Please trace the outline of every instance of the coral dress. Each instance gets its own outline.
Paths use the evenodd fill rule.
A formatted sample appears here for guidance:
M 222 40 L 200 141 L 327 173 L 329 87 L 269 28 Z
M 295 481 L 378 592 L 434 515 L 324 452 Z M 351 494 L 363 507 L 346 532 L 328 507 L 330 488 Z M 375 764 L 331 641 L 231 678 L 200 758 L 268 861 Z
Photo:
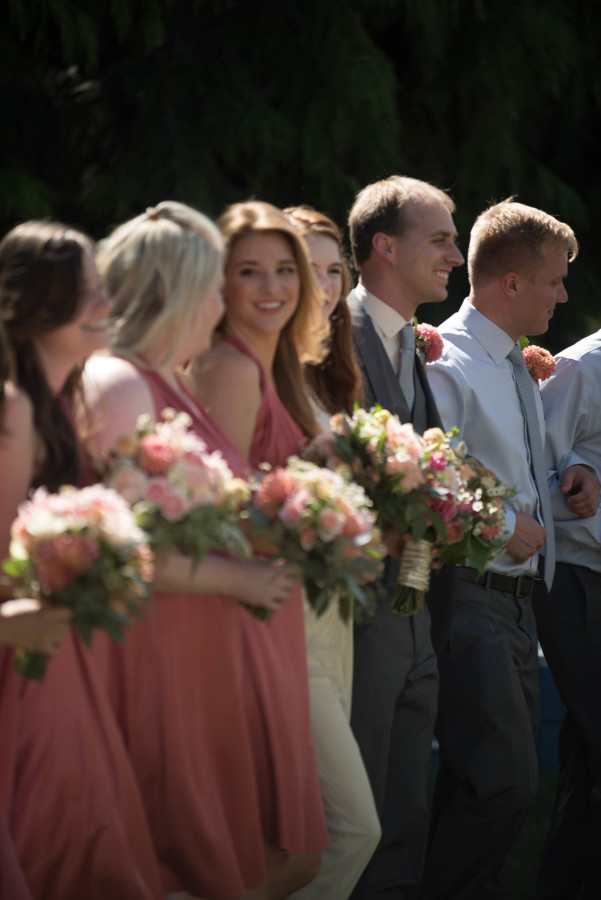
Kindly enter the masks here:
M 247 696 L 260 797 L 263 832 L 267 840 L 288 853 L 305 853 L 323 849 L 328 843 L 328 834 L 321 800 L 320 787 L 310 726 L 307 663 L 302 593 L 299 586 L 281 609 L 263 623 L 246 613 L 243 619 L 244 652 L 247 670 Z M 260 371 L 262 398 L 249 455 L 251 464 L 256 469 L 263 461 L 275 466 L 285 465 L 289 456 L 299 453 L 303 433 L 277 395 L 268 385 L 261 365 L 242 343 L 228 335 L 225 339 L 255 362 Z
M 158 900 L 162 895 L 157 865 L 139 793 L 110 706 L 100 686 L 88 651 L 72 631 L 56 656 L 48 662 L 44 680 L 40 683 L 21 678 L 13 669 L 14 651 L 0 648 L 0 816 L 6 823 L 33 900 Z M 12 900 L 21 896 L 17 892 L 6 895 Z
M 32 900 L 23 874 L 19 865 L 14 847 L 4 820 L 0 816 L 0 900 Z
M 103 666 L 116 712 L 139 783 L 160 864 L 164 892 L 185 891 L 198 897 L 220 900 L 238 897 L 265 882 L 264 857 L 255 775 L 244 706 L 242 662 L 241 610 L 239 602 L 226 596 L 200 596 L 154 592 L 147 615 L 130 630 L 123 645 L 101 640 L 94 649 L 99 665 Z M 181 399 L 159 374 L 140 370 L 151 392 L 157 415 L 167 406 L 191 414 L 193 429 L 212 450 L 220 450 L 236 475 L 249 467 L 190 394 L 189 405 L 183 406 Z

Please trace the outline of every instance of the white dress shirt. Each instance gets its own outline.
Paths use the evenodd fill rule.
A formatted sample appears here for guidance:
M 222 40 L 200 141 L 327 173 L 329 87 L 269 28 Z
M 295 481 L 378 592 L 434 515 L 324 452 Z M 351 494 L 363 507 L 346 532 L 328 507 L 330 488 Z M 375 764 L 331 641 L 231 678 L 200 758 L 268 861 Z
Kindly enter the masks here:
M 355 295 L 363 304 L 374 325 L 376 332 L 381 340 L 395 373 L 399 372 L 400 354 L 400 347 L 399 334 L 408 321 L 389 305 L 385 303 L 365 288 L 364 284 L 358 283 L 355 289 Z
M 443 353 L 439 361 L 428 364 L 428 377 L 445 428 L 457 427 L 470 455 L 478 459 L 516 492 L 506 505 L 507 530 L 512 534 L 515 529 L 515 512 L 522 512 L 540 518 L 538 498 L 530 466 L 530 455 L 525 422 L 511 364 L 507 356 L 515 343 L 509 335 L 465 300 L 460 310 L 444 322 L 438 329 L 445 340 Z M 507 552 L 493 559 L 488 569 L 508 575 L 537 574 L 538 553 L 524 563 L 517 563 Z M 544 421 L 540 393 L 536 391 L 536 401 L 542 437 L 544 441 Z
M 601 329 L 563 351 L 556 358 L 556 373 L 542 384 L 541 390 L 547 426 L 545 450 L 548 467 L 553 475 L 550 485 L 556 531 L 556 557 L 558 561 L 585 566 L 601 573 L 601 507 L 594 517 L 583 519 L 568 511 L 565 495 L 560 492 L 560 472 L 569 464 L 581 462 L 593 467 L 599 479 L 601 471 Z

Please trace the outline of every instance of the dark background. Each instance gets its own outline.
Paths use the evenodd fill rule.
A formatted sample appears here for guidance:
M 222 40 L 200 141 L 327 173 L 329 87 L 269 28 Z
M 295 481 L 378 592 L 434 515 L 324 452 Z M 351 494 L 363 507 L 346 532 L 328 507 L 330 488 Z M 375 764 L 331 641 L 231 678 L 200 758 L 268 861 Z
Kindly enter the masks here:
M 396 172 L 422 178 L 449 190 L 456 203 L 461 248 L 466 251 L 471 221 L 490 202 L 515 194 L 523 203 L 538 206 L 570 223 L 581 242 L 581 253 L 568 275 L 569 306 L 558 309 L 549 333 L 539 341 L 555 351 L 601 326 L 601 261 L 598 246 L 601 222 L 600 127 L 601 89 L 601 4 L 593 0 L 79 0 L 5 0 L 0 31 L 0 227 L 3 232 L 25 218 L 49 216 L 75 223 L 99 239 L 112 226 L 163 199 L 180 199 L 215 217 L 227 203 L 254 196 L 283 206 L 307 201 L 344 223 L 355 193 L 368 182 Z M 422 313 L 435 324 L 455 309 L 468 289 L 463 269 L 452 276 L 449 301 Z

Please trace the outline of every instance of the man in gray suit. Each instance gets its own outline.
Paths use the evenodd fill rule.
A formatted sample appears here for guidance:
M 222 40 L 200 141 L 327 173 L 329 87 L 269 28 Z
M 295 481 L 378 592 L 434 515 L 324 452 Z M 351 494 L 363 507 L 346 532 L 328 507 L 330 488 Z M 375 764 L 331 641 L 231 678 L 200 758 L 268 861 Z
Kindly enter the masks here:
M 457 235 L 452 217 L 455 206 L 448 195 L 429 184 L 409 177 L 394 176 L 367 186 L 357 195 L 348 220 L 355 264 L 360 273 L 359 283 L 349 296 L 356 353 L 363 377 L 366 408 L 378 403 L 421 431 L 442 424 L 422 366 L 416 355 L 411 324 L 419 304 L 443 301 L 447 296 L 447 282 L 452 269 L 465 261 L 455 243 Z M 427 782 L 432 734 L 436 715 L 438 678 L 427 609 L 413 616 L 394 615 L 389 608 L 389 597 L 396 583 L 399 564 L 389 558 L 386 579 L 388 597 L 382 600 L 374 617 L 367 626 L 356 626 L 353 694 L 351 723 L 371 782 L 382 825 L 382 842 L 352 895 L 355 900 L 382 897 L 406 900 L 416 896 L 427 823 Z

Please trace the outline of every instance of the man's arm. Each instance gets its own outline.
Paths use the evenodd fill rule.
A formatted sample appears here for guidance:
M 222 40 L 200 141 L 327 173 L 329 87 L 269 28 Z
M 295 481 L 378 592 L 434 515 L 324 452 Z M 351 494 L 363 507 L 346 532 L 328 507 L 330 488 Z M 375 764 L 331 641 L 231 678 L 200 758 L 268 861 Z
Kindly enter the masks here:
M 584 369 L 578 360 L 560 357 L 557 361 L 555 374 L 542 384 L 541 393 L 545 415 L 546 431 L 545 451 L 547 466 L 550 471 L 550 488 L 555 518 L 565 518 L 566 509 L 574 515 L 585 518 L 595 515 L 598 507 L 600 490 L 599 471 L 600 448 L 594 453 L 593 444 L 595 437 L 598 443 L 600 425 L 595 420 L 600 402 L 590 396 L 590 386 Z

